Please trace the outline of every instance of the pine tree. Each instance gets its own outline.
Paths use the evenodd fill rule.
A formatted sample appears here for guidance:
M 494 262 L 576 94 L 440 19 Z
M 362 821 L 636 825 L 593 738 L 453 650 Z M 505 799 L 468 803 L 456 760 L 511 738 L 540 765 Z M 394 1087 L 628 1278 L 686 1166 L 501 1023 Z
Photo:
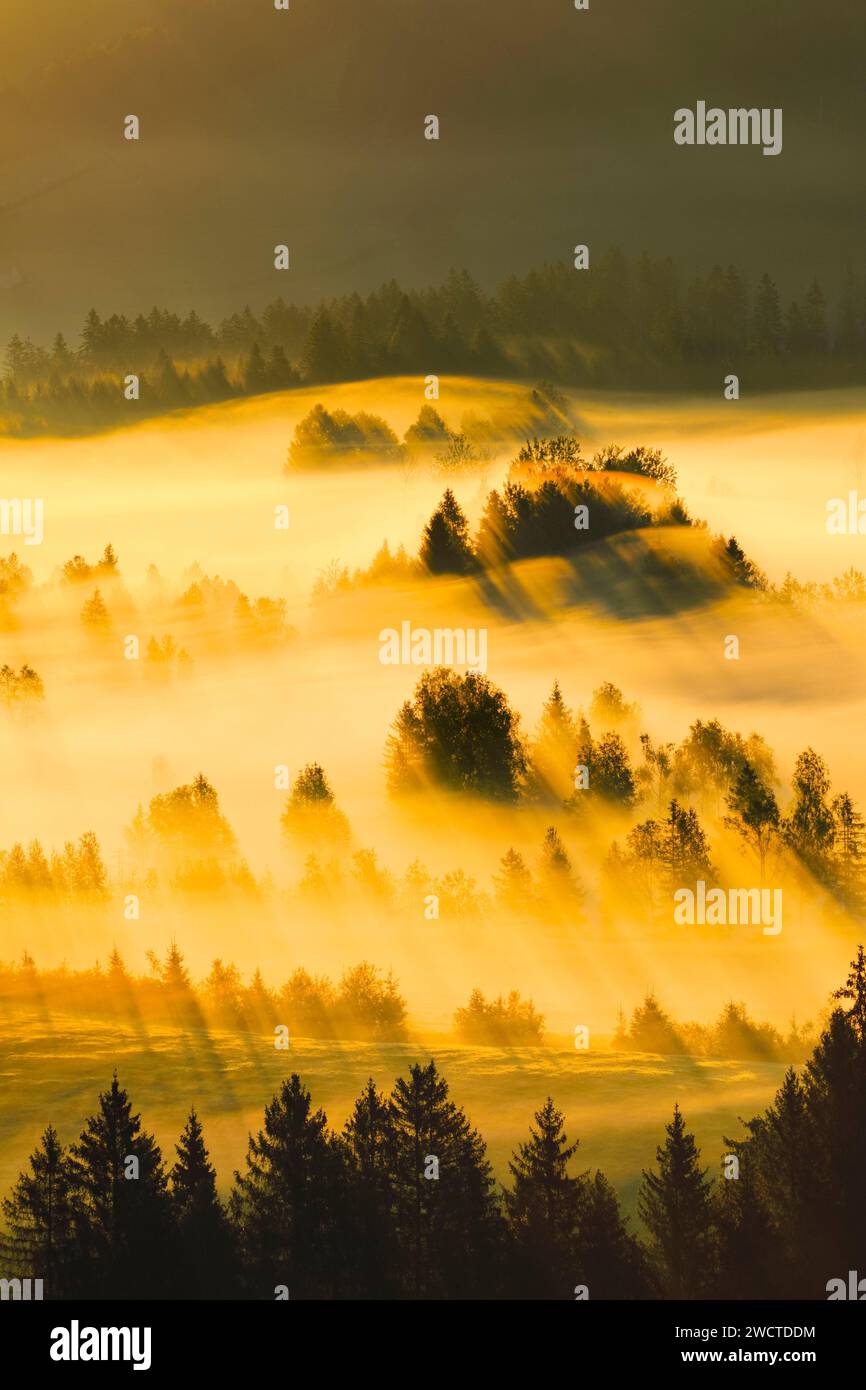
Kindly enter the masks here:
M 366 1297 L 388 1298 L 399 1292 L 399 1282 L 395 1275 L 400 1263 L 393 1215 L 394 1197 L 394 1136 L 388 1102 L 369 1078 L 344 1127 L 343 1142 L 347 1157 L 351 1221 L 348 1241 L 351 1276 L 356 1282 L 356 1292 Z
M 700 1298 L 711 1283 L 712 1229 L 711 1184 L 706 1181 L 706 1170 L 699 1167 L 700 1156 L 693 1135 L 686 1131 L 684 1120 L 677 1103 L 674 1108 L 673 1120 L 666 1128 L 667 1137 L 665 1145 L 657 1148 L 658 1173 L 644 1170 L 638 1198 L 638 1213 L 650 1235 L 649 1253 L 654 1276 L 663 1297 L 676 1299 Z
M 866 909 L 866 886 L 863 875 L 866 868 L 866 850 L 864 846 L 864 822 L 849 795 L 845 793 L 833 799 L 831 808 L 834 822 L 834 841 L 833 866 L 834 890 L 846 908 L 853 913 L 862 915 Z
M 830 784 L 826 766 L 820 756 L 809 747 L 797 757 L 792 781 L 794 801 L 783 823 L 783 831 L 786 841 L 818 882 L 823 883 L 828 879 L 834 835 L 833 813 L 827 802 Z
M 591 740 L 588 726 L 582 718 L 578 720 L 566 703 L 557 679 L 543 707 L 537 732 L 531 747 L 530 760 L 530 790 L 535 796 L 546 800 L 565 802 L 575 790 L 576 765 L 588 763 Z
M 425 527 L 419 555 L 420 562 L 430 574 L 466 574 L 475 567 L 475 557 L 469 540 L 467 520 L 451 489 L 447 488 L 438 507 Z
M 99 590 L 97 588 L 91 598 L 86 601 L 81 610 L 81 620 L 83 625 L 94 633 L 103 634 L 109 630 L 111 623 L 110 615 Z
M 494 1195 L 494 1184 L 483 1141 L 460 1109 L 449 1098 L 447 1085 L 432 1060 L 427 1066 L 411 1065 L 408 1078 L 397 1079 L 389 1103 L 394 1149 L 394 1198 L 397 1236 L 402 1256 L 403 1288 L 410 1297 L 490 1298 L 495 1291 L 495 1264 L 500 1236 L 500 1219 Z
M 264 358 L 257 340 L 252 346 L 243 368 L 243 382 L 244 390 L 247 395 L 255 395 L 265 392 L 270 389 L 270 381 Z
M 534 1118 L 535 1128 L 531 1126 L 529 1140 L 518 1145 L 509 1164 L 514 1186 L 504 1197 L 514 1261 L 515 1295 L 524 1298 L 572 1298 L 578 1274 L 577 1236 L 582 1200 L 580 1179 L 568 1174 L 568 1167 L 578 1148 L 578 1141 L 570 1145 L 564 1130 L 564 1117 L 549 1096 Z
M 855 957 L 851 964 L 845 985 L 834 991 L 832 998 L 851 1000 L 851 1007 L 845 1011 L 861 1043 L 866 1047 L 866 956 L 863 945 L 859 943 Z
M 755 1187 L 755 1199 L 767 1212 L 773 1246 L 778 1254 L 774 1284 L 776 1297 L 803 1297 L 809 1285 L 809 1268 L 823 1239 L 820 1195 L 826 1184 L 816 1157 L 820 1140 L 815 1133 L 804 1086 L 794 1069 L 789 1068 L 771 1106 L 763 1114 L 747 1122 L 748 1139 L 729 1144 L 739 1158 L 741 1176 L 748 1168 L 748 1181 Z M 738 1248 L 748 1247 L 751 1237 L 749 1231 L 725 1230 L 723 1220 L 722 1241 L 733 1241 Z M 721 1279 L 731 1283 L 737 1271 L 722 1263 Z M 736 1204 L 727 1208 L 728 1227 L 736 1215 Z M 750 1272 L 740 1270 L 740 1280 L 749 1288 Z
M 709 878 L 713 873 L 708 839 L 700 824 L 696 811 L 692 808 L 685 808 L 675 799 L 670 802 L 668 815 L 662 827 L 663 847 L 662 853 L 667 875 L 667 886 L 673 890 L 700 878 Z
M 758 1175 L 749 1143 L 725 1141 L 732 1152 L 727 1156 L 737 1158 L 739 1166 L 736 1176 L 722 1178 L 713 1196 L 713 1221 L 716 1243 L 716 1279 L 713 1290 L 714 1297 L 726 1299 L 768 1299 L 781 1297 L 780 1274 L 783 1258 L 769 1212 L 761 1197 Z
M 20 1174 L 10 1196 L 1 1202 L 8 1232 L 0 1245 L 5 1263 L 4 1274 L 21 1278 L 42 1279 L 44 1283 L 43 1297 L 51 1299 L 68 1296 L 75 1291 L 75 1209 L 72 1173 L 67 1152 L 60 1143 L 55 1129 L 49 1125 L 29 1161 L 29 1170 Z
M 539 880 L 546 899 L 546 912 L 558 907 L 573 916 L 579 908 L 584 893 L 579 880 L 572 867 L 571 861 L 559 834 L 554 826 L 549 826 L 545 832 L 539 868 Z
M 232 1291 L 233 1255 L 230 1230 L 225 1212 L 216 1192 L 216 1173 L 210 1162 L 197 1112 L 192 1108 L 176 1148 L 177 1159 L 169 1175 L 170 1200 L 178 1235 L 180 1266 L 180 1288 L 186 1298 L 229 1297 Z
M 769 275 L 765 272 L 760 279 L 756 293 L 753 323 L 753 333 L 756 350 L 763 355 L 775 355 L 780 352 L 782 341 L 782 317 L 778 290 Z
M 287 836 L 296 837 L 304 846 L 321 841 L 335 847 L 345 847 L 350 840 L 349 821 L 337 806 L 335 797 L 322 766 L 310 763 L 297 776 L 281 819 L 283 829 Z
M 120 1086 L 115 1073 L 109 1090 L 100 1094 L 97 1112 L 88 1119 L 79 1140 L 70 1150 L 72 1176 L 83 1217 L 81 1254 L 83 1258 L 82 1297 L 164 1297 L 171 1270 L 170 1245 L 170 1214 L 162 1156 L 153 1136 L 142 1130 L 140 1116 L 133 1113 L 127 1093 Z
M 313 1111 L 311 1096 L 294 1072 L 265 1109 L 264 1126 L 256 1136 L 249 1136 L 245 1175 L 236 1172 L 230 1210 L 240 1241 L 249 1293 L 256 1298 L 272 1298 L 277 1285 L 287 1285 L 290 1298 L 327 1298 L 337 1295 L 345 1278 L 342 1223 L 345 1195 L 345 1177 L 341 1149 L 328 1130 L 324 1110 Z
M 587 1175 L 580 1180 L 580 1211 L 577 1236 L 577 1274 L 579 1282 L 586 1285 L 591 1299 L 629 1299 L 644 1296 L 648 1291 L 648 1285 L 645 1256 L 637 1238 L 629 1232 L 614 1189 L 601 1172 L 597 1171 L 592 1177 Z
M 497 900 L 514 911 L 524 911 L 529 909 L 535 904 L 535 892 L 531 872 L 519 852 L 510 847 L 500 862 L 500 873 L 493 876 Z

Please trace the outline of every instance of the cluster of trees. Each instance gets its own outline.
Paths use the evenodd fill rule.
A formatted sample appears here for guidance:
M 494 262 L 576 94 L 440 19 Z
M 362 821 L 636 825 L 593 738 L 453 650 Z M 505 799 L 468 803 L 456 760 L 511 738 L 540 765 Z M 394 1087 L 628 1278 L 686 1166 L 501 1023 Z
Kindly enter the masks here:
M 8 346 L 2 389 L 6 414 L 23 429 L 64 422 L 67 428 L 118 418 L 125 404 L 116 379 L 132 372 L 144 377 L 138 409 L 159 410 L 292 386 L 298 382 L 325 383 L 396 373 L 540 374 L 579 384 L 652 387 L 707 381 L 707 371 L 747 364 L 753 386 L 789 383 L 798 367 L 834 380 L 861 380 L 866 350 L 866 295 L 862 278 L 847 274 L 836 311 L 829 313 L 817 278 L 787 307 L 767 272 L 753 286 L 731 265 L 687 280 L 671 259 L 629 258 L 612 248 L 580 273 L 567 261 L 504 282 L 494 294 L 486 294 L 466 271 L 453 271 L 440 287 L 406 292 L 392 280 L 364 297 L 355 293 L 312 307 L 274 301 L 258 316 L 247 307 L 213 329 L 193 311 L 185 317 L 157 308 L 137 316 L 88 314 L 75 350 L 57 333 L 50 350 L 14 335 Z
M 660 1005 L 654 994 L 648 993 L 641 1004 L 636 1007 L 628 1023 L 621 1011 L 612 1044 L 616 1049 L 675 1055 L 774 1061 L 804 1061 L 815 1044 L 814 1030 L 809 1023 L 799 1026 L 793 1018 L 785 1036 L 770 1024 L 757 1022 L 749 1016 L 744 1004 L 731 1001 L 723 1008 L 717 1021 L 708 1027 L 694 1022 L 676 1023 Z
M 459 793 L 552 813 L 534 870 L 519 849 L 509 847 L 492 879 L 496 905 L 549 922 L 562 913 L 580 921 L 585 888 L 561 835 L 566 827 L 575 838 L 593 832 L 598 815 L 625 831 L 602 865 L 602 886 L 638 917 L 670 916 L 672 891 L 699 879 L 720 881 L 724 845 L 747 853 L 762 886 L 772 866 L 775 883 L 787 879 L 823 893 L 852 915 L 866 913 L 866 824 L 848 792 L 832 793 L 827 766 L 815 749 L 805 749 L 795 761 L 788 803 L 781 803 L 774 754 L 761 736 L 730 731 L 717 720 L 695 720 L 681 743 L 657 743 L 640 728 L 640 713 L 610 681 L 597 688 L 587 711 L 571 709 L 555 682 L 534 735 L 527 738 L 504 692 L 482 674 L 439 667 L 424 672 L 396 717 L 384 751 L 388 786 L 398 798 L 429 791 Z M 491 899 L 460 868 L 436 877 L 416 860 L 399 880 L 378 861 L 375 850 L 355 847 L 350 825 L 320 764 L 311 762 L 297 773 L 280 818 L 287 844 L 301 853 L 305 871 L 295 887 L 297 898 L 336 902 L 348 892 L 375 908 L 416 910 L 428 894 L 437 895 L 441 914 L 476 918 L 490 909 Z M 192 782 L 156 796 L 138 809 L 125 835 L 131 863 L 121 876 L 123 891 L 210 893 L 234 890 L 257 898 L 269 891 L 269 879 L 255 880 L 212 786 L 201 772 Z M 48 861 L 37 841 L 26 852 L 20 844 L 0 858 L 2 881 L 11 900 L 69 893 L 77 879 L 68 868 L 72 847 Z M 94 835 L 80 841 L 98 867 L 87 880 L 105 889 L 105 872 Z
M 341 409 L 329 411 L 320 402 L 296 426 L 288 454 L 287 468 L 317 467 L 326 462 L 348 462 L 368 457 L 379 462 L 394 462 L 403 456 L 403 450 L 395 433 L 383 418 L 364 412 L 359 412 L 353 415 Z
M 0 700 L 9 709 L 32 706 L 33 702 L 44 700 L 44 684 L 37 672 L 27 664 L 23 664 L 18 672 L 5 663 L 0 670 Z
M 544 1034 L 544 1017 L 535 1010 L 532 1000 L 522 999 L 518 991 L 511 991 L 505 999 L 500 994 L 496 999 L 486 1000 L 481 990 L 476 988 L 471 993 L 467 1004 L 456 1011 L 454 1017 L 454 1031 L 460 1040 L 469 1043 L 499 1046 L 537 1045 L 542 1042 Z
M 401 441 L 384 418 L 362 411 L 352 414 L 340 409 L 329 410 L 319 402 L 296 426 L 287 456 L 286 471 L 353 462 L 397 463 L 434 462 L 445 472 L 456 472 L 489 459 L 496 448 L 535 431 L 544 437 L 531 445 L 538 450 L 557 440 L 556 432 L 570 425 L 568 401 L 552 383 L 540 380 L 529 392 L 503 406 L 496 407 L 488 418 L 466 411 L 455 430 L 429 402 L 421 407 L 415 420 L 406 430 Z M 648 451 L 636 450 L 635 457 Z
M 655 528 L 706 528 L 691 517 L 681 500 L 665 489 L 659 494 L 635 491 L 610 474 L 625 464 L 666 465 L 657 452 L 640 448 L 616 460 L 605 451 L 606 463 L 593 471 L 588 464 L 522 474 L 526 481 L 508 480 L 502 489 L 489 492 L 476 538 L 470 539 L 468 521 L 449 488 L 424 529 L 419 555 L 419 567 L 423 574 L 472 574 L 514 561 L 545 556 L 579 557 L 580 551 L 621 534 Z M 706 588 L 708 578 L 714 577 L 717 585 L 767 590 L 767 577 L 749 560 L 734 537 L 710 539 L 704 574 L 693 573 L 696 593 Z M 682 582 L 683 561 L 679 558 L 671 574 Z M 665 573 L 661 558 L 656 562 L 660 578 Z M 623 471 L 639 473 L 643 468 L 627 467 Z
M 47 856 L 38 840 L 33 840 L 26 849 L 21 843 L 16 843 L 7 851 L 0 851 L 0 891 L 7 900 L 24 896 L 30 901 L 41 900 L 49 904 L 64 902 L 91 904 L 104 902 L 107 896 L 107 874 L 96 835 L 87 831 L 80 837 L 77 845 L 68 841 L 61 852 L 52 851 Z
M 544 556 L 576 558 L 589 547 L 621 535 L 654 528 L 707 528 L 692 518 L 676 492 L 676 472 L 660 452 L 642 445 L 627 451 L 619 446 L 607 446 L 590 459 L 581 457 L 579 442 L 573 434 L 558 434 L 526 443 L 512 464 L 504 487 L 489 492 L 475 538 L 471 536 L 468 520 L 451 487 L 447 488 L 423 531 L 417 561 L 410 559 L 401 548 L 393 555 L 385 542 L 368 569 L 356 571 L 351 579 L 347 568 L 336 566 L 318 580 L 313 597 L 321 598 L 357 587 L 431 575 L 487 575 L 503 564 Z M 701 568 L 677 555 L 665 560 L 662 551 L 647 552 L 645 563 L 655 568 L 649 578 L 690 586 L 692 601 L 704 593 L 733 586 L 764 591 L 769 589 L 767 578 L 745 554 L 734 537 L 709 537 Z M 297 437 L 290 455 L 293 461 L 323 457 L 315 451 L 344 446 L 297 444 Z M 354 441 L 344 447 L 356 452 L 365 447 Z M 371 451 L 381 458 L 381 447 L 370 445 Z M 401 448 L 393 435 L 393 449 Z M 634 484 L 623 481 L 631 474 Z
M 287 601 L 283 598 L 249 596 L 232 580 L 206 575 L 196 563 L 183 575 L 181 591 L 171 591 L 153 563 L 146 569 L 143 608 L 138 609 L 125 586 L 116 550 L 108 543 L 99 559 L 91 561 L 78 553 L 56 569 L 51 581 L 62 597 L 81 604 L 78 610 L 81 623 L 91 639 L 122 642 L 122 632 L 136 631 L 135 624 L 154 621 L 179 624 L 185 632 L 197 627 L 198 647 L 203 650 L 264 650 L 282 646 L 295 638 L 298 632 L 287 622 Z M 21 604 L 33 590 L 33 574 L 14 552 L 0 559 L 0 631 L 20 629 L 23 619 Z M 149 633 L 142 658 L 151 672 L 189 674 L 193 659 L 172 633 Z M 35 691 L 32 680 L 26 691 L 22 685 L 19 694 Z M 90 591 L 82 603 L 81 591 Z
M 218 1026 L 274 1036 L 275 1027 L 286 1026 L 290 1036 L 375 1041 L 403 1041 L 406 1036 L 407 1006 L 391 973 L 384 974 L 365 960 L 345 971 L 336 986 L 329 978 L 299 968 L 278 988 L 268 986 L 257 969 L 247 984 L 234 964 L 215 958 L 207 975 L 195 984 L 176 943 L 172 943 L 163 960 L 148 950 L 149 975 L 131 975 L 115 947 L 104 969 L 99 963 L 88 969 L 73 971 L 64 966 L 40 971 L 27 951 L 19 964 L 0 963 L 0 997 L 5 1006 L 39 1004 L 99 1017 L 136 1018 L 167 1022 L 179 1027 Z
M 341 1132 L 335 1133 L 296 1073 L 290 1076 L 271 1100 L 226 1202 L 220 1199 L 199 1116 L 191 1110 L 170 1169 L 115 1074 L 77 1140 L 66 1148 L 50 1125 L 3 1205 L 6 1228 L 1 1246 L 5 1277 L 43 1278 L 48 1298 L 492 1298 L 826 1298 L 828 1282 L 856 1268 L 866 1239 L 866 957 L 861 946 L 824 1032 L 800 1076 L 792 1067 L 768 1110 L 745 1123 L 745 1138 L 727 1139 L 723 1178 L 713 1183 L 678 1105 L 639 1188 L 640 1239 L 630 1231 L 614 1191 L 601 1172 L 573 1172 L 578 1142 L 569 1142 L 562 1115 L 549 1097 L 509 1161 L 510 1185 L 497 1188 L 482 1138 L 453 1099 L 434 1062 L 414 1064 L 386 1098 L 369 1079 Z
M 508 802 L 555 805 L 579 825 L 600 810 L 630 818 L 639 806 L 652 806 L 655 814 L 631 826 L 623 847 L 614 843 L 606 867 L 608 880 L 633 898 L 636 910 L 653 916 L 675 887 L 716 874 L 708 833 L 701 817 L 710 816 L 719 831 L 729 831 L 754 858 L 762 884 L 770 858 L 780 871 L 785 861 L 798 867 L 849 911 L 858 914 L 866 909 L 866 826 L 848 793 L 830 797 L 830 778 L 824 760 L 810 747 L 795 760 L 790 803 L 783 811 L 776 794 L 778 782 L 772 751 L 757 733 L 746 738 L 723 727 L 718 720 L 696 720 L 681 744 L 655 744 L 647 733 L 638 734 L 638 713 L 609 682 L 596 690 L 589 714 L 599 732 L 596 737 L 585 714 L 569 709 L 557 682 L 546 702 L 535 739 L 526 739 L 505 694 L 484 675 L 441 667 L 424 673 L 396 716 L 385 749 L 388 784 L 394 795 L 409 795 L 432 788 Z M 531 876 L 521 856 L 512 850 L 503 862 L 507 893 L 526 903 L 532 896 Z M 635 762 L 628 746 L 639 748 L 640 762 Z

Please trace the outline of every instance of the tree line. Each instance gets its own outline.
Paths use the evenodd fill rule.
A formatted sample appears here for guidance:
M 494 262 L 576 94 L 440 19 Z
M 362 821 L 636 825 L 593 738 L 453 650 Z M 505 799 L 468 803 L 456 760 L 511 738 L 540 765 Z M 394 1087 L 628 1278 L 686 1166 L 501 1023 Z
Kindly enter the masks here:
M 265 1108 L 262 1127 L 249 1137 L 244 1168 L 236 1172 L 226 1201 L 220 1197 L 200 1118 L 192 1108 L 169 1166 L 115 1074 L 76 1141 L 66 1146 L 50 1124 L 2 1207 L 5 1220 L 2 1254 L 6 1278 L 43 1278 L 48 1298 L 460 1299 L 825 1298 L 829 1281 L 857 1268 L 866 1237 L 866 957 L 860 946 L 819 1043 L 800 1074 L 790 1068 L 770 1107 L 744 1124 L 746 1137 L 726 1139 L 722 1176 L 713 1182 L 678 1104 L 652 1164 L 643 1171 L 637 1205 L 641 1234 L 632 1231 L 611 1185 L 600 1171 L 574 1172 L 578 1141 L 569 1141 L 562 1114 L 549 1097 L 536 1113 L 528 1135 L 511 1153 L 508 1187 L 497 1185 L 482 1138 L 451 1094 L 434 1061 L 412 1064 L 387 1096 L 369 1079 L 341 1131 L 334 1131 L 297 1074 L 291 1073 Z
M 145 378 L 138 407 L 146 413 L 291 387 L 406 373 L 544 376 L 568 384 L 651 388 L 704 384 L 722 369 L 748 368 L 751 387 L 862 380 L 866 343 L 866 298 L 862 276 L 847 272 L 837 304 L 830 311 L 816 277 L 787 305 L 769 272 L 752 285 L 733 265 L 689 278 L 670 258 L 628 257 L 613 247 L 580 272 L 567 261 L 505 280 L 492 294 L 484 291 L 467 271 L 453 271 L 441 286 L 407 291 L 392 280 L 365 296 L 355 293 L 304 307 L 276 299 L 257 315 L 248 306 L 213 328 L 192 311 L 185 316 L 155 307 L 146 315 L 88 313 L 76 348 L 59 332 L 48 349 L 16 334 L 7 347 L 2 406 L 10 429 L 94 427 L 123 417 L 125 405 L 117 383 L 129 372 Z

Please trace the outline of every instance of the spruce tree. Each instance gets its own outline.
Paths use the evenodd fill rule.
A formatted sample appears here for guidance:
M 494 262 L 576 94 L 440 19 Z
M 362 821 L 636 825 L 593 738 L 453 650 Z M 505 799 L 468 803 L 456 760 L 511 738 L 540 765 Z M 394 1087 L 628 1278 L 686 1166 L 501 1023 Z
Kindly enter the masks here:
M 263 1129 L 249 1136 L 245 1175 L 237 1173 L 229 1209 L 240 1240 L 249 1292 L 255 1298 L 273 1298 L 276 1286 L 287 1285 L 290 1298 L 333 1298 L 345 1280 L 344 1259 L 341 1243 L 345 1185 L 343 1155 L 328 1127 L 324 1110 L 313 1110 L 311 1095 L 294 1072 L 265 1109 Z
M 421 563 L 430 574 L 466 574 L 475 567 L 475 558 L 469 538 L 467 520 L 451 490 L 447 488 L 438 507 L 425 527 L 419 557 Z
M 448 1087 L 432 1060 L 427 1066 L 411 1065 L 408 1078 L 397 1079 L 388 1105 L 393 1136 L 393 1171 L 396 1230 L 402 1257 L 403 1289 L 410 1297 L 488 1298 L 495 1294 L 496 1262 L 501 1236 L 501 1221 L 494 1193 L 494 1183 L 484 1144 L 460 1108 L 449 1099 Z
M 667 1139 L 657 1150 L 658 1173 L 644 1170 L 638 1200 L 638 1213 L 650 1235 L 649 1255 L 656 1283 L 662 1296 L 675 1299 L 699 1298 L 706 1293 L 712 1278 L 711 1184 L 706 1181 L 706 1170 L 699 1167 L 700 1156 L 693 1135 L 686 1131 L 684 1120 L 677 1103 L 674 1108 L 673 1121 L 666 1127 Z
M 349 1267 L 357 1292 L 366 1297 L 386 1298 L 400 1291 L 396 1276 L 399 1260 L 394 1217 L 394 1138 L 388 1101 L 377 1089 L 372 1079 L 368 1080 L 343 1129 L 343 1143 L 346 1154 L 350 1196 Z
M 757 1147 L 749 1141 L 724 1140 L 730 1151 L 726 1158 L 737 1158 L 738 1170 L 735 1176 L 724 1175 L 713 1194 L 713 1221 L 716 1243 L 714 1297 L 726 1299 L 764 1299 L 782 1297 L 784 1286 L 784 1253 L 769 1209 L 763 1197 L 763 1183 Z
M 233 1257 L 231 1237 L 227 1217 L 216 1191 L 216 1173 L 210 1162 L 200 1121 L 193 1107 L 176 1147 L 177 1159 L 169 1175 L 170 1197 L 178 1238 L 180 1267 L 180 1288 L 183 1296 L 190 1298 L 226 1297 L 232 1293 Z
M 580 1179 L 568 1174 L 568 1167 L 578 1148 L 578 1141 L 570 1145 L 564 1130 L 564 1118 L 549 1096 L 534 1118 L 536 1128 L 530 1127 L 529 1141 L 519 1144 L 509 1164 L 514 1186 L 504 1197 L 512 1248 L 514 1297 L 546 1299 L 573 1297 L 573 1288 L 578 1281 L 577 1236 L 582 1198 Z
M 588 763 L 591 739 L 586 721 L 577 719 L 565 701 L 558 681 L 555 681 L 550 694 L 543 707 L 536 735 L 531 747 L 530 760 L 530 790 L 535 797 L 550 801 L 565 801 L 574 794 L 576 768 L 579 763 Z
M 96 1113 L 88 1119 L 77 1143 L 70 1148 L 71 1173 L 81 1214 L 82 1296 L 119 1298 L 164 1297 L 172 1276 L 170 1210 L 161 1153 L 152 1135 L 142 1130 L 140 1115 L 134 1114 L 127 1092 L 120 1087 L 116 1073 L 108 1090 L 100 1094 Z
M 629 1299 L 641 1297 L 649 1292 L 645 1256 L 637 1238 L 627 1230 L 627 1219 L 623 1218 L 616 1193 L 603 1174 L 598 1170 L 592 1177 L 588 1175 L 580 1179 L 581 1197 L 577 1239 L 577 1266 L 578 1282 L 586 1284 L 591 1299 Z
M 72 1175 L 68 1154 L 60 1143 L 55 1128 L 48 1126 L 41 1137 L 39 1146 L 30 1157 L 29 1170 L 20 1174 L 10 1196 L 1 1203 L 7 1231 L 1 1245 L 6 1275 L 22 1278 L 43 1279 L 43 1298 L 62 1298 L 74 1292 L 75 1228 L 75 1208 Z

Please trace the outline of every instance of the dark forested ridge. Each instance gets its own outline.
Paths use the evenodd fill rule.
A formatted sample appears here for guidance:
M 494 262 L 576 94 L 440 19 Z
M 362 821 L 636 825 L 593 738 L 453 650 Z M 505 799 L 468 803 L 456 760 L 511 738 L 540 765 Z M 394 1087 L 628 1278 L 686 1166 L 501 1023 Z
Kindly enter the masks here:
M 424 290 L 405 290 L 392 280 L 364 297 L 356 293 L 313 305 L 296 305 L 277 298 L 257 314 L 248 306 L 212 327 L 193 310 L 184 315 L 155 307 L 136 316 L 89 311 L 75 347 L 59 332 L 49 347 L 15 335 L 7 347 L 0 406 L 6 433 L 89 430 L 128 420 L 133 402 L 124 398 L 123 381 L 131 372 L 140 376 L 140 395 L 133 406 L 140 416 L 307 384 L 322 384 L 394 374 L 469 374 L 533 379 L 540 375 L 564 385 L 626 389 L 721 390 L 720 372 L 747 375 L 750 390 L 862 383 L 866 366 L 866 291 L 862 278 L 849 271 L 837 303 L 827 303 L 819 281 L 812 277 L 795 299 L 786 304 L 768 272 L 753 283 L 732 265 L 690 278 L 670 259 L 632 258 L 613 248 L 579 271 L 566 261 L 506 279 L 492 295 L 484 292 L 467 271 L 452 271 L 445 284 Z
M 566 1135 L 563 1116 L 548 1096 L 512 1155 L 509 1187 L 497 1189 L 482 1139 L 450 1092 L 434 1061 L 412 1065 L 387 1097 L 370 1078 L 341 1132 L 333 1132 L 298 1075 L 292 1072 L 265 1108 L 261 1130 L 249 1136 L 245 1168 L 236 1174 L 227 1202 L 221 1201 L 200 1118 L 192 1108 L 172 1159 L 162 1154 L 116 1075 L 68 1146 L 50 1124 L 4 1203 L 3 1278 L 43 1278 L 48 1298 L 545 1298 L 824 1298 L 862 1257 L 866 1227 L 866 956 L 860 946 L 816 1048 L 800 1073 L 791 1068 L 767 1112 L 744 1123 L 744 1137 L 726 1138 L 721 1177 L 712 1180 L 678 1105 L 641 1183 L 638 1205 L 642 1234 L 632 1233 L 602 1172 L 579 1172 L 578 1143 Z

